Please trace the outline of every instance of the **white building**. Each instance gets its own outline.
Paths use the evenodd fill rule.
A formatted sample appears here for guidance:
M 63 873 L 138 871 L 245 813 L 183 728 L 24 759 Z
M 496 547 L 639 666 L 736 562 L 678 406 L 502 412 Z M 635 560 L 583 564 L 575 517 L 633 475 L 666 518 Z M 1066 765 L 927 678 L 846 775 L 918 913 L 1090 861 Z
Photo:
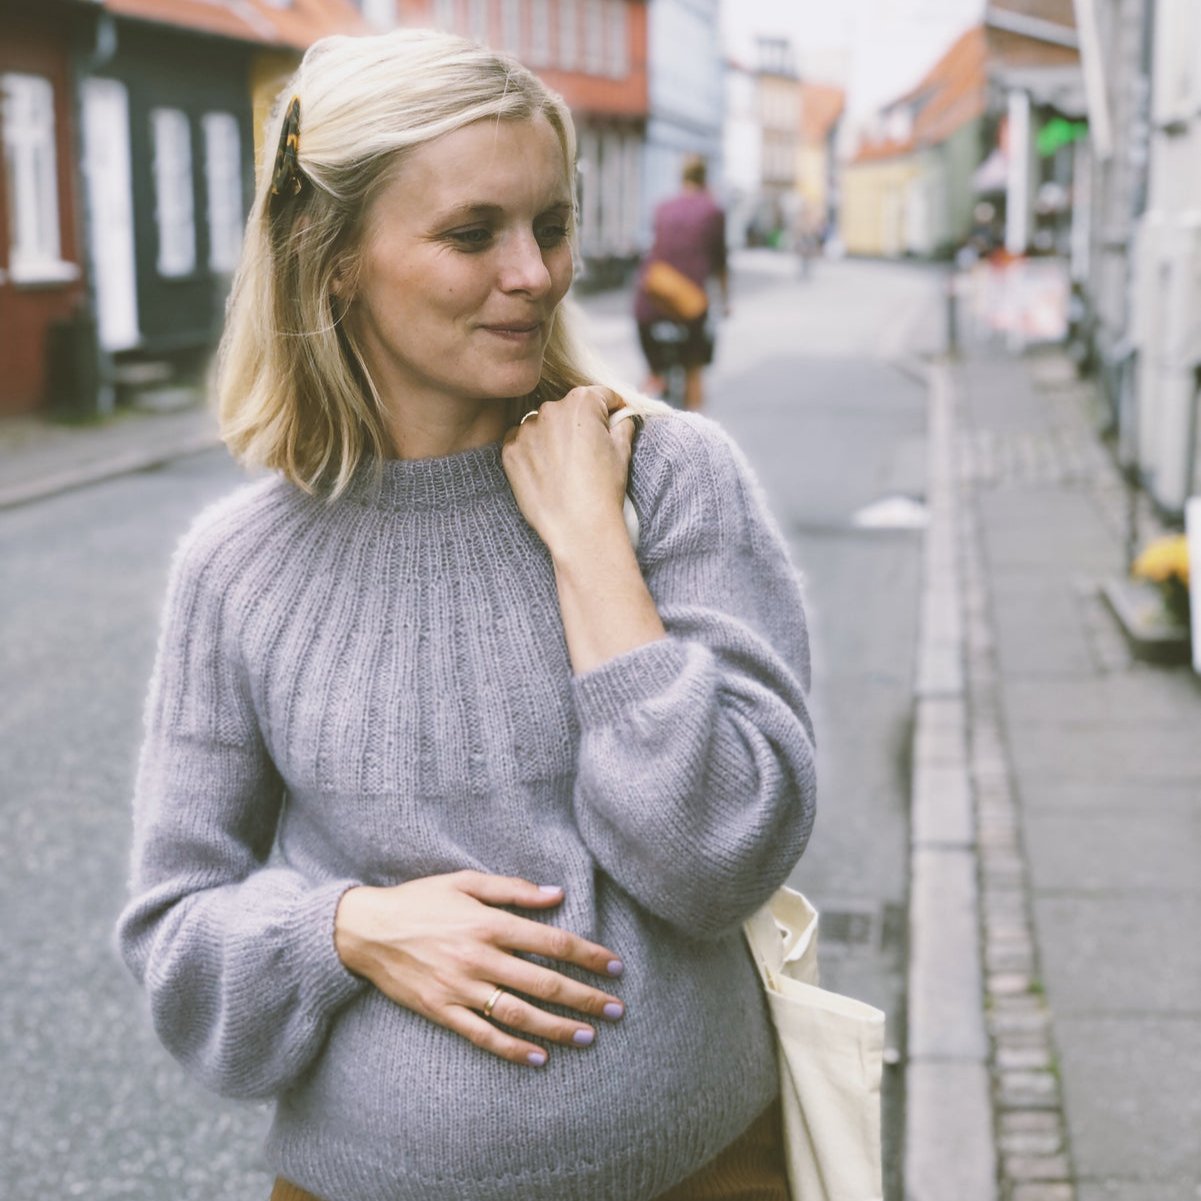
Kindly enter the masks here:
M 1198 402 L 1201 385 L 1201 9 L 1196 0 L 1079 0 L 1083 51 L 1090 80 L 1090 118 L 1094 156 L 1093 225 L 1090 300 L 1097 319 L 1096 339 L 1103 366 L 1115 382 L 1120 453 L 1125 465 L 1135 470 L 1161 510 L 1179 516 L 1187 498 L 1201 490 Z
M 721 0 L 650 0 L 648 11 L 649 108 L 644 159 L 642 233 L 645 244 L 649 246 L 654 205 L 679 190 L 681 165 L 686 154 L 699 153 L 708 159 L 710 185 L 718 197 L 724 195 L 722 129 L 724 107 L 719 12 Z

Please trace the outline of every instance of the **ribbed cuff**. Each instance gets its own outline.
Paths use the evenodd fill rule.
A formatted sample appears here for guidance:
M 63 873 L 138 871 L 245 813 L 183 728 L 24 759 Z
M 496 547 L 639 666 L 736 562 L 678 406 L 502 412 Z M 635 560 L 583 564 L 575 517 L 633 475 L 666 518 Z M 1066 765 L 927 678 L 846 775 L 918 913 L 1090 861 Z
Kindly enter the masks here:
M 332 1012 L 368 986 L 368 982 L 347 969 L 337 954 L 334 937 L 336 911 L 342 896 L 352 888 L 360 886 L 361 881 L 342 879 L 321 884 L 299 900 L 292 916 L 297 928 L 305 996 L 318 1010 Z
M 573 694 L 580 719 L 585 724 L 608 724 L 628 716 L 630 707 L 643 704 L 678 686 L 681 675 L 687 668 L 690 648 L 678 640 L 668 637 L 644 645 L 614 658 L 573 680 Z

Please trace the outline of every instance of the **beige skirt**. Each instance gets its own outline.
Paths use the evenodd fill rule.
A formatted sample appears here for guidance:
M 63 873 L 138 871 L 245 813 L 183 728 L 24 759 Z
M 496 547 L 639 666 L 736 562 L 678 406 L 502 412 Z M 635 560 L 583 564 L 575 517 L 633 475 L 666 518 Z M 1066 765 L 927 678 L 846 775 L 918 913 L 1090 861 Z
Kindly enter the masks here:
M 660 1196 L 654 1201 L 790 1201 L 787 1176 L 780 1103 L 776 1101 L 764 1111 L 743 1134 L 695 1174 Z M 281 1178 L 277 1178 L 269 1201 L 322 1201 L 317 1196 Z

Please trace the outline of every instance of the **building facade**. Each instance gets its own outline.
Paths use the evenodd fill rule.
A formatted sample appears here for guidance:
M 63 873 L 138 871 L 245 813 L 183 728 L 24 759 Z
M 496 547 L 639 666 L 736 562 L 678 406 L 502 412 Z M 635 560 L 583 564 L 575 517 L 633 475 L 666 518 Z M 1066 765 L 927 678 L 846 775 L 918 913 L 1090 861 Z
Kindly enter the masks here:
M 639 241 L 649 246 L 654 205 L 679 190 L 683 157 L 696 152 L 708 160 L 710 186 L 717 194 L 725 196 L 722 130 L 724 108 L 719 14 L 720 0 L 650 0 L 648 10 L 649 111 L 646 134 L 644 189 Z
M 93 22 L 81 5 L 51 2 L 38 7 L 3 0 L 0 11 L 0 414 L 30 411 L 42 403 L 47 392 L 51 332 L 57 324 L 68 320 L 84 299 L 85 277 L 79 180 L 75 170 L 78 130 L 75 103 L 75 47 L 88 41 Z

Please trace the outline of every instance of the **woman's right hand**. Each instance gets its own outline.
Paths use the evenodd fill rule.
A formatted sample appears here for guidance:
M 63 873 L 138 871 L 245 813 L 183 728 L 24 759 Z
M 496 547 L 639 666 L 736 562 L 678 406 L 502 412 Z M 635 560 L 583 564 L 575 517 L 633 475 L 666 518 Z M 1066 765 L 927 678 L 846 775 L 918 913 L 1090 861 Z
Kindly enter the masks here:
M 347 969 L 367 979 L 391 1000 L 463 1036 L 477 1046 L 514 1063 L 541 1067 L 547 1059 L 545 1048 L 502 1029 L 573 1047 L 589 1046 L 596 1035 L 591 1025 L 550 1014 L 532 1001 L 549 1003 L 613 1022 L 625 1012 L 620 999 L 514 954 L 518 952 L 572 964 L 602 976 L 620 976 L 623 965 L 614 953 L 565 930 L 510 914 L 497 905 L 545 910 L 561 903 L 563 889 L 472 871 L 427 877 L 386 888 L 363 886 L 347 890 L 339 904 L 335 920 L 335 948 Z M 490 1021 L 482 1014 L 497 988 L 504 990 L 492 1005 Z

